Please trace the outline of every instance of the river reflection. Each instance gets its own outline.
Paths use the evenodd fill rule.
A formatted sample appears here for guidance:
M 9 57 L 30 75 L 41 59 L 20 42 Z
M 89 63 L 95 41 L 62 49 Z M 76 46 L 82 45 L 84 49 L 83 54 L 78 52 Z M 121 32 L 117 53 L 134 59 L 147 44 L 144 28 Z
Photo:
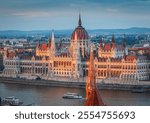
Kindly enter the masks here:
M 64 93 L 69 92 L 73 92 L 78 93 L 84 97 L 85 97 L 85 89 L 79 88 L 75 88 L 57 87 L 37 86 L 26 85 L 12 84 L 6 84 L 0 83 L 0 97 L 4 98 L 5 97 L 13 96 L 17 97 L 25 103 L 23 104 L 28 104 L 35 103 L 36 105 L 43 106 L 79 106 L 84 104 L 84 100 L 74 99 L 63 99 L 62 97 Z M 125 91 L 107 90 L 101 90 L 101 95 L 103 99 L 104 102 L 108 105 L 114 106 L 117 105 L 149 105 L 150 107 L 150 93 L 132 93 L 129 91 Z

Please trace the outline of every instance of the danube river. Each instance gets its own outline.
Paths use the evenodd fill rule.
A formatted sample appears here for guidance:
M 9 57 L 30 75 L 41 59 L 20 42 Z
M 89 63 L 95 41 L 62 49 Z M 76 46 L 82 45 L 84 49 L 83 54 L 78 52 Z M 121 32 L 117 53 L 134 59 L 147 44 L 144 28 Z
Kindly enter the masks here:
M 4 98 L 5 97 L 14 96 L 18 98 L 22 101 L 23 101 L 25 105 L 31 104 L 34 103 L 35 105 L 42 106 L 79 106 L 84 104 L 84 100 L 76 99 L 63 99 L 62 97 L 64 93 L 69 92 L 74 92 L 78 93 L 84 97 L 85 97 L 85 89 L 79 88 L 74 88 L 56 87 L 38 86 L 31 86 L 15 84 L 6 84 L 0 83 L 0 97 Z M 132 105 L 139 106 L 146 105 L 150 106 L 150 92 L 144 93 L 133 93 L 129 91 L 125 91 L 109 90 L 101 90 L 101 94 L 103 101 L 107 104 L 105 105 L 117 106 L 115 105 L 120 106 L 124 105 L 128 106 Z

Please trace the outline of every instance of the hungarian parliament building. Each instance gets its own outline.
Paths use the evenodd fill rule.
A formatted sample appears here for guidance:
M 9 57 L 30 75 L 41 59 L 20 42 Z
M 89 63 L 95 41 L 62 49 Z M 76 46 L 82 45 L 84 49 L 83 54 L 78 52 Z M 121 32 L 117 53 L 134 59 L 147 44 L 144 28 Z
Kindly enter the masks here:
M 91 42 L 90 37 L 85 29 L 82 25 L 80 14 L 79 16 L 78 25 L 73 32 L 71 36 L 69 47 L 65 53 L 58 53 L 55 45 L 55 41 L 54 30 L 52 33 L 50 38 L 47 43 L 41 43 L 38 41 L 36 48 L 35 54 L 31 55 L 27 55 L 15 54 L 14 56 L 10 56 L 8 50 L 5 48 L 3 61 L 4 69 L 2 75 L 8 77 L 14 77 L 27 76 L 25 77 L 33 76 L 37 76 L 41 78 L 44 77 L 48 79 L 55 77 L 61 78 L 71 78 L 69 79 L 85 78 L 87 77 L 89 61 L 90 51 L 92 43 Z M 150 62 L 147 56 L 134 54 L 129 54 L 125 38 L 123 40 L 121 45 L 116 44 L 114 35 L 112 35 L 111 42 L 105 44 L 101 38 L 98 49 L 94 48 L 94 65 L 95 69 L 96 79 L 100 79 L 115 78 L 129 80 L 150 80 Z

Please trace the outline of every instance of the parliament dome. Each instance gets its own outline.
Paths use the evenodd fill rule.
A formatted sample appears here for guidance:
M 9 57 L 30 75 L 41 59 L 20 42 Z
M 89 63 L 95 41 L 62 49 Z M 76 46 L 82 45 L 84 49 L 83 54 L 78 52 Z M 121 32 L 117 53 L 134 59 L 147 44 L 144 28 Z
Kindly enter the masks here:
M 82 27 L 82 23 L 81 18 L 79 13 L 79 18 L 78 25 L 73 32 L 71 38 L 71 40 L 82 40 L 89 39 L 89 37 L 87 31 L 86 32 L 85 28 Z

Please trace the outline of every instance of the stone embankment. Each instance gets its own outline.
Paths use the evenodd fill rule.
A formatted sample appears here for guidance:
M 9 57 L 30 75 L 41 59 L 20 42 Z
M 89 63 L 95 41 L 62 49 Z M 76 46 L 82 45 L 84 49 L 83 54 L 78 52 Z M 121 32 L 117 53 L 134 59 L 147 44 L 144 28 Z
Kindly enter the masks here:
M 0 83 L 18 84 L 30 85 L 43 86 L 51 86 L 60 87 L 58 86 L 63 87 L 70 87 L 85 88 L 85 81 L 83 82 L 74 81 L 70 82 L 68 81 L 64 81 L 58 80 L 60 81 L 50 80 L 32 80 L 24 79 L 14 78 L 10 78 L 0 77 Z M 115 83 L 111 82 L 113 83 L 97 83 L 97 87 L 100 89 L 122 90 L 132 90 L 134 91 L 139 90 L 146 91 L 150 91 L 150 84 L 139 84 L 135 83 L 137 84 L 125 83 L 127 84 L 123 83 Z

